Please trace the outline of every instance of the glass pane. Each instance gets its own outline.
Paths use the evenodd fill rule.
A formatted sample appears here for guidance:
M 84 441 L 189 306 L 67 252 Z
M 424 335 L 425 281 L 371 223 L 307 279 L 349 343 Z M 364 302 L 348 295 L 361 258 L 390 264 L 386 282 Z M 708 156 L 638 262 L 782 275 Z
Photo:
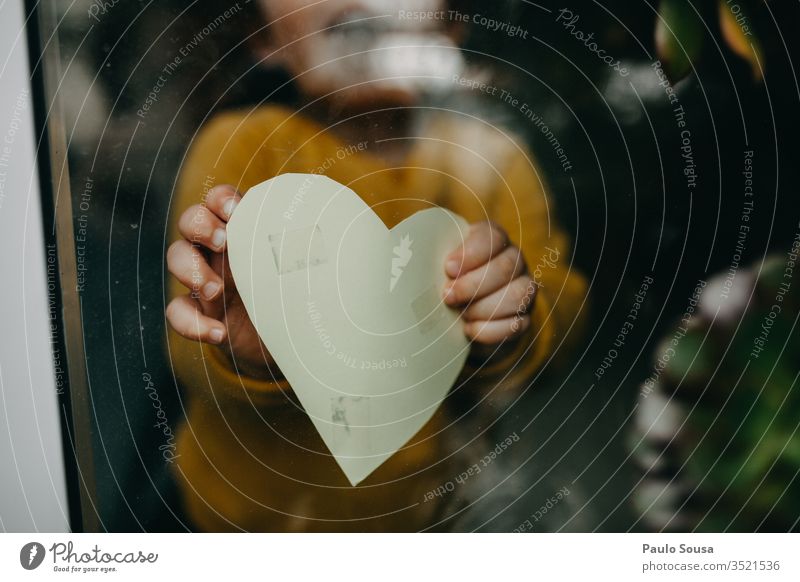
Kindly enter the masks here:
M 649 3 L 579 2 L 569 9 L 546 2 L 260 0 L 249 2 L 51 2 L 40 36 L 60 51 L 47 104 L 57 95 L 63 114 L 72 222 L 57 225 L 74 243 L 78 303 L 70 314 L 81 322 L 87 382 L 71 386 L 73 398 L 86 403 L 92 446 L 77 453 L 92 462 L 98 527 L 105 530 L 444 531 L 572 531 L 650 529 L 796 528 L 795 435 L 786 407 L 796 375 L 796 296 L 790 282 L 797 228 L 795 173 L 796 82 L 775 22 L 796 22 L 797 8 L 778 3 L 755 6 L 746 18 L 710 3 L 691 13 L 662 1 L 660 17 Z M 240 208 L 248 247 L 234 282 L 228 257 L 230 201 L 270 178 L 290 173 L 324 175 L 354 192 L 351 207 L 342 188 L 313 216 L 326 181 L 294 181 L 287 206 L 270 201 Z M 463 216 L 466 248 L 452 243 L 444 213 L 406 236 L 401 221 L 433 207 Z

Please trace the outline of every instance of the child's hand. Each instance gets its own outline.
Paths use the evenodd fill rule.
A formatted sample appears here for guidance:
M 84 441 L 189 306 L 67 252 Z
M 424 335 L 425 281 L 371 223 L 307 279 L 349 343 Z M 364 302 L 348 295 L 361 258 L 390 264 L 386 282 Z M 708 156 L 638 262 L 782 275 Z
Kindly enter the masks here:
M 451 279 L 445 289 L 445 303 L 451 306 L 465 306 L 462 316 L 466 322 L 465 333 L 476 342 L 484 344 L 496 344 L 523 331 L 530 325 L 530 311 L 535 297 L 536 285 L 528 274 L 525 262 L 519 249 L 511 244 L 505 231 L 490 221 L 472 224 L 468 235 L 463 244 L 446 258 L 445 271 Z
M 258 376 L 268 375 L 267 365 L 271 360 L 247 314 L 241 299 L 236 291 L 226 253 L 226 225 L 241 197 L 234 187 L 220 184 L 208 192 L 205 203 L 192 206 L 180 216 L 178 226 L 183 239 L 174 242 L 167 251 L 168 270 L 191 291 L 173 299 L 166 308 L 167 320 L 177 333 L 189 339 L 220 345 L 235 360 L 237 367 L 247 374 Z

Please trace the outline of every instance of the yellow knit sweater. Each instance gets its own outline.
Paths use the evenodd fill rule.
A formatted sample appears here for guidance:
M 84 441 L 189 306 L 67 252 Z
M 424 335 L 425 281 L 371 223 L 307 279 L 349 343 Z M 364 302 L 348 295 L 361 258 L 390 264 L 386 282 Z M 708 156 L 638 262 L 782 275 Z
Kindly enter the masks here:
M 232 183 L 242 192 L 271 177 L 288 172 L 324 173 L 358 193 L 390 228 L 413 213 L 434 204 L 450 209 L 472 222 L 490 219 L 500 224 L 521 249 L 540 287 L 529 331 L 483 363 L 479 351 L 475 349 L 465 372 L 468 391 L 511 390 L 529 383 L 534 373 L 577 319 L 585 297 L 585 281 L 570 268 L 568 241 L 553 222 L 541 177 L 526 152 L 500 130 L 473 119 L 453 115 L 430 123 L 427 131 L 416 139 L 403 165 L 392 166 L 370 152 L 369 144 L 346 144 L 314 122 L 282 107 L 264 106 L 254 110 L 224 113 L 209 121 L 192 145 L 181 173 L 171 213 L 171 240 L 177 239 L 177 217 L 214 184 Z M 447 449 L 445 435 L 452 432 L 445 405 L 411 441 L 357 487 L 350 486 L 287 384 L 239 376 L 218 348 L 186 340 L 171 331 L 168 337 L 169 358 L 185 395 L 185 419 L 178 433 L 177 477 L 186 511 L 198 529 L 208 531 L 409 531 L 429 527 L 441 519 L 441 504 L 426 494 L 468 467 L 455 466 L 453 451 Z M 168 299 L 187 291 L 171 278 Z

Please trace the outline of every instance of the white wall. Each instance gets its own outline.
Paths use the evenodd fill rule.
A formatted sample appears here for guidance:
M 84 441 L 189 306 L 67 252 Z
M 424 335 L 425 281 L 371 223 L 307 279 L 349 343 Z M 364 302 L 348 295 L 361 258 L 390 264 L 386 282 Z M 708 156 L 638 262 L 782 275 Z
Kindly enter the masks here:
M 68 530 L 68 516 L 54 365 L 50 346 L 46 265 L 36 164 L 32 103 L 22 0 L 7 0 L 0 4 L 0 153 L 0 531 L 37 531 L 60 532 Z

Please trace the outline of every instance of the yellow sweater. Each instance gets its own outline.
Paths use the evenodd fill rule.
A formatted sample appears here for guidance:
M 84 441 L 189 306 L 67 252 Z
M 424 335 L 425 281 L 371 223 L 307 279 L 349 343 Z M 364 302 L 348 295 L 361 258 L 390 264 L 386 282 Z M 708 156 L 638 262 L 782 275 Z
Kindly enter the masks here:
M 264 106 L 255 110 L 224 113 L 207 124 L 193 143 L 181 173 L 171 215 L 171 238 L 177 240 L 177 217 L 214 184 L 232 183 L 242 192 L 271 177 L 288 172 L 323 173 L 356 191 L 390 227 L 432 203 L 448 208 L 472 222 L 490 219 L 502 225 L 521 249 L 540 287 L 529 331 L 486 362 L 480 362 L 480 350 L 474 350 L 464 374 L 474 374 L 464 390 L 511 390 L 529 383 L 534 371 L 547 359 L 567 330 L 576 322 L 585 296 L 585 281 L 571 270 L 567 239 L 553 223 L 541 179 L 527 153 L 496 128 L 468 118 L 437 120 L 417 139 L 403 165 L 391 166 L 369 152 L 369 144 L 345 144 L 319 125 L 291 111 L 275 106 Z M 186 396 L 186 418 L 178 432 L 177 476 L 186 511 L 198 529 L 208 531 L 411 531 L 429 527 L 441 518 L 441 503 L 425 494 L 469 468 L 454 465 L 453 449 L 444 443 L 451 431 L 445 405 L 409 443 L 357 487 L 351 487 L 286 383 L 257 380 L 236 374 L 218 348 L 185 340 L 170 330 L 168 345 L 170 361 Z M 169 298 L 187 292 L 176 280 L 170 279 Z

